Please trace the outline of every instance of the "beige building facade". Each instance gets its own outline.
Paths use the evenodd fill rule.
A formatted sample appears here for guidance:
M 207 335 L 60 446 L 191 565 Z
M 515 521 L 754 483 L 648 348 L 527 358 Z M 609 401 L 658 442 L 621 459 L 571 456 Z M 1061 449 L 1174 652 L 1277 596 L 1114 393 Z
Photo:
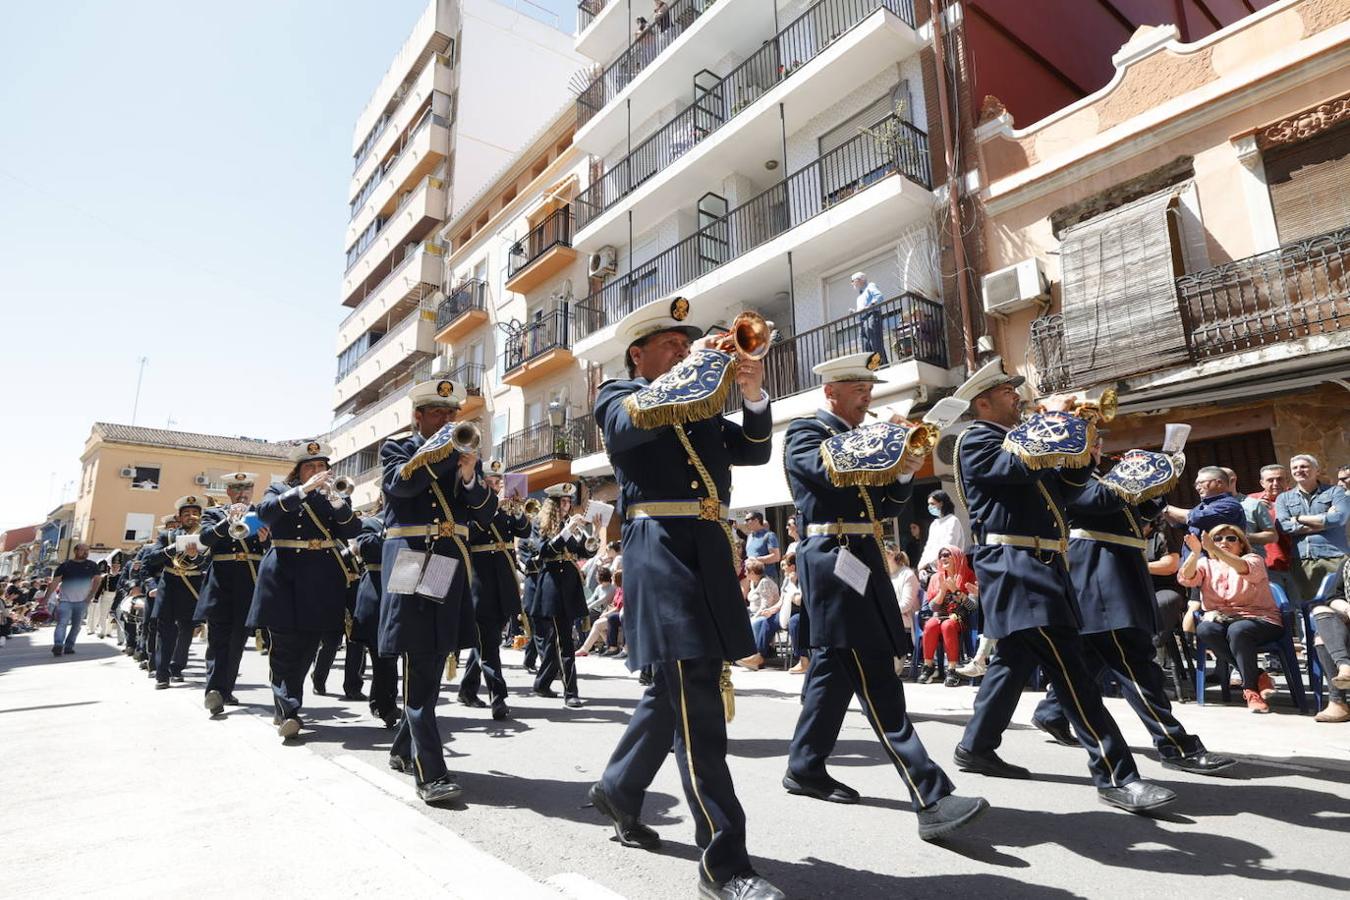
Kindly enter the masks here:
M 155 535 L 161 516 L 173 512 L 176 499 L 189 495 L 217 498 L 225 497 L 221 475 L 242 471 L 256 475 L 255 502 L 271 482 L 284 480 L 291 468 L 288 445 L 245 438 L 236 438 L 96 422 L 82 452 L 80 484 L 74 507 L 73 534 L 76 540 L 89 543 L 94 551 L 131 550 Z

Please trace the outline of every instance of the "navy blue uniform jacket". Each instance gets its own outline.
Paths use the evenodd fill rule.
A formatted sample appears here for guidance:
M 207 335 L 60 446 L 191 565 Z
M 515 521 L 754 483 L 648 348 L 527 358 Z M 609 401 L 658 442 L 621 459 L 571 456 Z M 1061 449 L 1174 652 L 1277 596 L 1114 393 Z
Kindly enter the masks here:
M 1015 455 L 1001 448 L 1007 430 L 988 422 L 976 421 L 957 438 L 957 495 L 968 511 L 972 536 L 970 557 L 979 587 L 984 633 L 995 639 L 1035 627 L 1063 627 L 1078 630 L 1082 623 L 1064 557 L 1057 553 L 982 542 L 985 535 L 992 533 L 1042 538 L 1048 541 L 1067 540 L 1067 525 L 1063 512 L 1066 496 L 1075 497 L 1089 482 L 1092 465 L 1079 469 L 1030 469 Z
M 372 647 L 377 646 L 382 589 L 382 576 L 381 567 L 384 536 L 384 524 L 382 519 L 373 516 L 362 519 L 360 533 L 356 536 L 357 552 L 366 567 L 360 579 L 353 619 L 353 638 Z M 372 565 L 377 568 L 373 571 L 369 569 Z
M 241 621 L 247 617 L 256 585 L 256 576 L 262 557 L 270 546 L 270 538 L 266 541 L 259 540 L 256 535 L 241 541 L 231 538 L 228 533 L 228 506 L 211 507 L 203 512 L 201 526 L 201 541 L 211 552 L 211 562 L 194 617 L 201 621 L 224 622 Z M 238 559 L 237 554 L 247 554 L 248 559 Z M 256 511 L 256 506 L 251 506 L 249 510 Z
M 745 410 L 743 427 L 719 415 L 683 425 L 644 429 L 635 426 L 624 407 L 624 399 L 648 383 L 645 379 L 610 381 L 600 387 L 595 411 L 620 490 L 616 513 L 624 517 L 621 548 L 624 558 L 624 622 L 630 670 L 658 662 L 694 659 L 739 659 L 754 653 L 754 640 L 737 577 L 733 551 L 722 522 L 697 519 L 626 518 L 627 508 L 644 501 L 688 501 L 711 497 L 710 488 L 675 433 L 680 427 L 714 483 L 717 498 L 726 503 L 731 491 L 731 465 L 763 465 L 771 457 L 772 408 L 756 413 Z
M 181 569 L 174 565 L 176 557 L 174 549 L 176 537 L 187 532 L 178 528 L 147 556 L 147 560 L 153 569 L 160 574 L 161 582 L 155 598 L 151 614 L 155 619 L 178 620 L 193 619 L 210 561 L 210 555 L 204 546 L 195 558 L 182 557 L 188 567 Z
M 328 632 L 342 630 L 347 580 L 344 568 L 331 548 L 314 550 L 274 546 L 265 554 L 258 571 L 258 580 L 246 625 L 251 628 Z M 342 541 L 354 537 L 361 525 L 348 504 L 334 508 L 320 490 L 304 495 L 299 488 L 283 484 L 272 484 L 258 507 L 259 517 L 269 529 L 273 540 L 324 540 L 324 534 L 305 509 L 311 510 L 335 541 Z
M 584 592 L 584 584 L 575 561 L 564 556 L 568 554 L 578 558 L 587 558 L 595 554 L 586 550 L 584 540 L 579 537 L 566 537 L 561 533 L 550 539 L 541 539 L 538 553 L 534 561 L 539 569 L 526 611 L 532 616 L 543 618 L 559 618 L 569 623 L 588 614 Z
M 435 537 L 429 543 L 425 537 L 389 537 L 388 531 L 397 527 L 420 526 L 447 521 L 447 511 L 457 524 L 467 526 L 471 518 L 487 525 L 497 511 L 497 498 L 485 485 L 479 462 L 472 487 L 464 485 L 458 474 L 459 452 L 454 452 L 435 466 L 418 468 L 409 478 L 403 478 L 399 471 L 425 441 L 420 433 L 386 441 L 381 449 L 386 533 L 382 554 L 382 578 L 385 586 L 381 607 L 378 647 L 381 655 L 390 656 L 406 653 L 437 653 L 447 655 L 465 647 L 477 647 L 477 636 L 469 587 L 469 565 L 466 537 Z M 446 597 L 440 602 L 415 595 L 392 593 L 386 589 L 397 552 L 405 548 L 452 557 L 459 562 Z M 443 510 L 431 486 L 436 483 L 450 508 Z
M 476 618 L 486 623 L 498 623 L 521 612 L 521 588 L 513 550 L 498 552 L 478 552 L 472 554 L 473 564 L 472 595 Z M 470 545 L 500 543 L 513 544 L 516 537 L 528 538 L 532 530 L 531 521 L 524 515 L 514 516 L 499 508 L 490 524 L 485 527 L 476 521 L 470 523 Z
M 809 646 L 850 648 L 873 655 L 901 656 L 911 647 L 880 545 L 872 535 L 806 535 L 809 525 L 871 521 L 863 494 L 870 500 L 875 518 L 881 520 L 897 516 L 913 491 L 911 483 L 898 483 L 885 487 L 837 487 L 830 481 L 821 457 L 821 445 L 828 437 L 849 431 L 850 427 L 835 415 L 821 409 L 814 417 L 793 420 L 785 435 L 784 456 L 788 482 L 797 509 L 799 533 L 804 535 L 797 548 L 797 561 L 809 629 Z M 840 547 L 844 546 L 870 569 L 865 596 L 860 596 L 833 573 Z
M 1082 618 L 1082 633 L 1091 634 L 1129 628 L 1142 629 L 1151 634 L 1157 630 L 1157 607 L 1154 587 L 1148 571 L 1145 550 L 1090 539 L 1070 538 L 1069 569 Z M 1069 501 L 1067 509 L 1070 527 L 1143 540 L 1143 524 L 1159 512 L 1166 501 L 1158 499 L 1134 508 L 1094 477 L 1083 491 Z

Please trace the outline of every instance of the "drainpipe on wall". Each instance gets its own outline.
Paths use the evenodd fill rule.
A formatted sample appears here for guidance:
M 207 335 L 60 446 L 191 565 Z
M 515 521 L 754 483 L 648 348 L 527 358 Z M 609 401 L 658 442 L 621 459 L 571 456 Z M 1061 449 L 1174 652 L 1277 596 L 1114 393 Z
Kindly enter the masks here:
M 946 0 L 929 0 L 937 74 L 937 86 L 941 116 L 944 157 L 946 162 L 949 211 L 949 228 L 955 259 L 957 287 L 961 313 L 963 356 L 968 371 L 973 372 L 976 367 L 976 354 L 971 317 L 965 253 L 961 237 L 962 221 L 959 198 L 960 175 L 957 171 L 947 85 L 943 28 Z

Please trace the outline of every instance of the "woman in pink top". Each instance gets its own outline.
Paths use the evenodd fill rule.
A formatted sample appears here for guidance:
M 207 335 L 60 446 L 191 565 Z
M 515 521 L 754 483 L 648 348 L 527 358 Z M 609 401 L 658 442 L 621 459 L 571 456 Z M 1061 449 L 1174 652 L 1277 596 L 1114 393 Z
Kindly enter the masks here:
M 1282 617 L 1270 590 L 1264 557 L 1253 551 L 1242 530 L 1227 524 L 1214 527 L 1200 539 L 1188 534 L 1185 540 L 1190 553 L 1176 576 L 1182 586 L 1199 588 L 1204 615 L 1197 625 L 1189 614 L 1183 621 L 1183 628 L 1194 631 L 1217 656 L 1236 668 L 1241 674 L 1244 698 L 1250 711 L 1264 714 L 1270 711 L 1266 701 L 1274 692 L 1273 681 L 1257 666 L 1257 647 L 1279 638 L 1283 632 Z M 1198 607 L 1192 602 L 1191 612 Z

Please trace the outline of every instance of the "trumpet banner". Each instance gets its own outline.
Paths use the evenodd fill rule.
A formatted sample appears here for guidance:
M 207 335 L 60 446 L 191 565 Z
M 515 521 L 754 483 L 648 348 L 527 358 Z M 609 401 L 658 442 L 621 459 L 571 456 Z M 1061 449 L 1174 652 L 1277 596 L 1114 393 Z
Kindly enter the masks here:
M 1102 485 L 1133 506 L 1167 494 L 1172 489 L 1179 479 L 1184 467 L 1184 456 L 1139 449 L 1133 449 L 1126 452 L 1112 469 L 1100 479 Z
M 400 469 L 400 478 L 407 480 L 420 468 L 427 467 L 444 460 L 455 452 L 452 437 L 455 430 L 461 423 L 452 421 L 447 423 L 426 441 L 418 450 Z
M 1029 468 L 1035 470 L 1060 467 L 1080 468 L 1088 464 L 1097 434 L 1095 422 L 1070 412 L 1051 411 L 1036 413 L 1010 431 L 1003 442 L 1003 449 L 1015 455 Z
M 634 424 L 639 428 L 650 429 L 707 419 L 721 412 L 732 383 L 736 365 L 733 356 L 718 350 L 702 347 L 678 363 L 667 373 L 625 398 L 625 408 Z
M 911 446 L 914 429 L 910 426 L 882 421 L 862 425 L 850 431 L 829 438 L 822 443 L 820 451 L 825 469 L 832 483 L 837 486 L 885 486 L 893 483 L 900 474 L 907 455 L 923 455 Z

